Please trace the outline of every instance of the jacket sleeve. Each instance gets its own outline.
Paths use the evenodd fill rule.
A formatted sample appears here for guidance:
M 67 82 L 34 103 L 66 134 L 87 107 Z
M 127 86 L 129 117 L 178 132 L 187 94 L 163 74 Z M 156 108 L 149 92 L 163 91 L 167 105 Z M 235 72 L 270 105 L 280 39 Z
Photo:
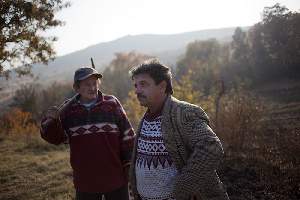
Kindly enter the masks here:
M 176 199 L 188 199 L 190 195 L 195 191 L 200 191 L 206 199 L 221 199 L 219 192 L 221 188 L 217 188 L 221 186 L 216 171 L 224 152 L 220 141 L 208 124 L 209 122 L 206 113 L 199 107 L 194 106 L 187 109 L 182 109 L 180 118 L 177 122 L 182 127 L 181 134 L 185 141 L 185 146 L 191 153 L 184 166 L 175 181 L 174 194 Z M 214 194 L 208 194 L 208 191 L 215 191 Z M 198 183 L 196 184 L 188 184 L 190 183 Z M 215 190 L 211 188 L 216 188 L 216 190 Z
M 67 137 L 61 123 L 59 119 L 48 118 L 46 117 L 42 119 L 41 124 L 40 133 L 42 138 L 48 142 L 52 144 L 58 145 L 66 141 L 67 139 Z
M 121 155 L 121 159 L 123 167 L 126 167 L 130 165 L 131 157 L 134 144 L 134 140 L 135 136 L 134 131 L 122 106 L 119 101 L 115 98 L 117 103 L 116 114 L 118 118 L 117 123 L 120 133 L 120 137 Z

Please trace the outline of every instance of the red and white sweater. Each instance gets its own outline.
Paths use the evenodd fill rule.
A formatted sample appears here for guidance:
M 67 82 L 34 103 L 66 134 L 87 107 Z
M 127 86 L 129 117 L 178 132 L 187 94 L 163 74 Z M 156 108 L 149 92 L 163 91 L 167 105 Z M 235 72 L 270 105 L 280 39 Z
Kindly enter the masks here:
M 99 96 L 96 103 L 89 110 L 79 102 L 79 94 L 73 99 L 71 103 L 60 116 L 60 121 L 51 119 L 50 123 L 44 123 L 48 118 L 42 119 L 41 132 L 42 138 L 53 144 L 59 144 L 68 141 L 70 146 L 70 162 L 73 170 L 74 185 L 77 191 L 86 192 L 99 192 L 103 193 L 112 191 L 126 184 L 127 183 L 124 172 L 124 167 L 129 165 L 133 146 L 134 132 L 124 110 L 115 96 L 103 95 L 99 92 Z

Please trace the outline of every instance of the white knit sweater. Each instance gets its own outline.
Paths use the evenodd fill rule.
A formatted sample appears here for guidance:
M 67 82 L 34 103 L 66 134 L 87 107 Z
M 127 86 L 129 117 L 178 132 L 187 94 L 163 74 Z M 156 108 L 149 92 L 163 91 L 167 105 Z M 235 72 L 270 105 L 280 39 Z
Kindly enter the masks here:
M 165 147 L 162 136 L 161 129 L 161 116 L 160 116 L 151 121 L 144 119 L 142 124 L 141 133 L 138 139 L 137 148 L 137 157 L 135 165 L 137 185 L 138 192 L 143 200 L 173 200 L 172 194 L 174 183 L 174 178 L 177 173 L 175 166 L 170 157 Z

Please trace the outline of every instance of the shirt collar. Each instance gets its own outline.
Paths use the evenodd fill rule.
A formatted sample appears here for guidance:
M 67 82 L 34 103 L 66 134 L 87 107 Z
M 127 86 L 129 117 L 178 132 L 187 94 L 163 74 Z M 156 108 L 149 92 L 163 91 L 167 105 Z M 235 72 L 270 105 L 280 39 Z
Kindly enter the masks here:
M 150 113 L 150 111 L 148 108 L 144 116 L 144 120 L 145 119 L 148 121 L 152 121 L 158 117 L 162 115 L 162 113 L 167 97 L 166 97 L 163 103 L 159 109 L 154 113 Z
M 98 95 L 96 101 L 94 105 L 98 104 L 103 101 L 103 95 L 101 91 L 99 89 L 98 91 Z M 80 94 L 77 93 L 76 100 L 76 101 L 78 104 L 82 104 L 80 101 Z

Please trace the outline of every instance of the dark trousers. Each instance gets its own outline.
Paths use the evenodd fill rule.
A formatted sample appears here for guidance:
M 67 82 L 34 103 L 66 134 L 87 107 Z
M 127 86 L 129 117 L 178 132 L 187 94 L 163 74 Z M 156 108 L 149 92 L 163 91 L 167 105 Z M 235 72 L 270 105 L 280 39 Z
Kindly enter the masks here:
M 127 185 L 111 192 L 103 193 L 91 193 L 76 191 L 76 200 L 102 200 L 103 195 L 105 198 L 105 200 L 128 200 L 128 190 Z

